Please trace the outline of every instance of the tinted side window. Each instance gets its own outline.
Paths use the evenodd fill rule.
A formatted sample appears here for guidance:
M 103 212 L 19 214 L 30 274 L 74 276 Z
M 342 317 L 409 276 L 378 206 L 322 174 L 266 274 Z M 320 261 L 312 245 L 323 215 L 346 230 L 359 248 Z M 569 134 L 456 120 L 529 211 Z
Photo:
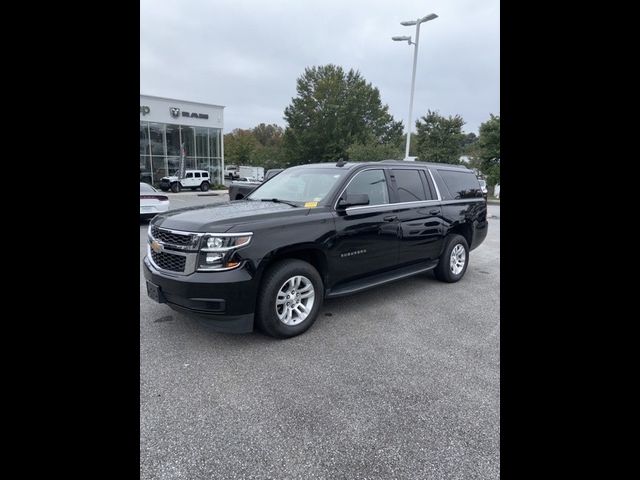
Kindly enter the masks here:
M 209 175 L 208 172 L 203 172 L 202 175 L 203 178 L 208 178 Z
M 398 193 L 398 201 L 403 202 L 422 201 L 427 199 L 428 197 L 425 191 L 419 170 L 413 170 L 400 169 L 391 171 L 395 179 L 395 181 Z
M 200 172 L 195 172 L 194 175 L 196 178 L 200 178 Z
M 357 174 L 346 189 L 345 194 L 368 194 L 370 202 L 369 205 L 389 204 L 389 196 L 386 179 L 383 170 L 367 170 Z
M 482 197 L 482 192 L 477 178 L 473 172 L 460 172 L 448 170 L 439 170 L 440 175 L 454 199 L 458 199 Z
M 186 174 L 186 178 L 193 178 L 193 174 L 194 173 L 190 172 Z

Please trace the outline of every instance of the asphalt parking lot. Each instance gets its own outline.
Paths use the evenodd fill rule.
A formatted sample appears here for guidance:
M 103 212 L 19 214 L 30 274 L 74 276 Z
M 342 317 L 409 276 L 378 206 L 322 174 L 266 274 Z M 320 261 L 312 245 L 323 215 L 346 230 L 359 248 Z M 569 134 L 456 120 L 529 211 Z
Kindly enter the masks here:
M 490 225 L 487 240 L 470 254 L 470 264 L 464 278 L 456 284 L 439 283 L 430 272 L 352 296 L 326 301 L 314 326 L 303 335 L 282 342 L 258 333 L 234 335 L 213 332 L 204 324 L 148 299 L 141 264 L 146 251 L 147 223 L 140 226 L 140 479 L 499 479 L 500 310 L 500 206 L 489 204 Z M 170 195 L 172 209 L 227 200 L 228 195 L 200 196 L 193 194 Z

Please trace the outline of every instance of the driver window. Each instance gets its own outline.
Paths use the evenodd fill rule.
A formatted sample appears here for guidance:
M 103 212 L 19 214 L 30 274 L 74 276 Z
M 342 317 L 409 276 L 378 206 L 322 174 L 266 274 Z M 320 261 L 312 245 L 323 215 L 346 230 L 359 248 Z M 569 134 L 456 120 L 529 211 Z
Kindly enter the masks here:
M 190 172 L 186 174 L 186 178 L 193 178 L 193 174 L 194 173 Z
M 389 204 L 389 197 L 386 178 L 383 170 L 367 170 L 357 174 L 346 189 L 345 194 L 368 194 L 370 202 L 369 205 Z

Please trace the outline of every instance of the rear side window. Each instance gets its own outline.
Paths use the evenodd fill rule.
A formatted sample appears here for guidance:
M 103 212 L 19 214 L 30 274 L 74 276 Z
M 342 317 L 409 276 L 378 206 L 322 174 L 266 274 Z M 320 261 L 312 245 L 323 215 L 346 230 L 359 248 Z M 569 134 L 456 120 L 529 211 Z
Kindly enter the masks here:
M 395 182 L 398 194 L 398 202 L 405 202 L 422 201 L 430 199 L 425 190 L 424 185 L 419 170 L 397 169 L 390 171 L 395 178 Z
M 200 172 L 195 172 L 194 175 L 196 178 L 200 178 Z
M 366 170 L 357 174 L 350 183 L 344 194 L 368 194 L 370 202 L 369 205 L 377 205 L 389 203 L 389 196 L 385 174 L 383 170 Z
M 482 197 L 482 192 L 477 178 L 473 172 L 445 170 L 439 170 L 439 173 L 443 180 L 453 199 L 460 199 Z

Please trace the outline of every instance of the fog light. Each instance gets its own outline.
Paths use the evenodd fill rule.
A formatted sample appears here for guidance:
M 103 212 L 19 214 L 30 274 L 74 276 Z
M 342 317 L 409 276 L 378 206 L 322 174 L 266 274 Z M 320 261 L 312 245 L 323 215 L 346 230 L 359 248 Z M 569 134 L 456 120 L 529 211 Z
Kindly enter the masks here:
M 222 257 L 222 255 L 211 254 L 207 254 L 206 257 L 206 263 L 208 264 L 212 264 L 221 261 Z

